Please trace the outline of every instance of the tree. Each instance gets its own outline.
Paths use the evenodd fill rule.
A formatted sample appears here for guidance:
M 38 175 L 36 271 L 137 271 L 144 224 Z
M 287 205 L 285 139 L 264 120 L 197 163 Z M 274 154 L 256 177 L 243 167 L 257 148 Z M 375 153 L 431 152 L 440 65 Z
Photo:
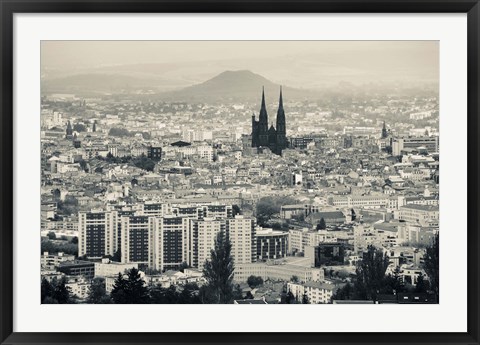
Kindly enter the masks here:
M 302 304 L 310 304 L 309 298 L 305 290 L 302 297 Z
M 287 304 L 294 304 L 295 302 L 295 297 L 291 291 L 288 291 L 286 295 L 285 302 Z
M 263 281 L 262 277 L 258 276 L 256 276 L 252 275 L 248 277 L 247 282 L 247 284 L 251 287 L 249 288 L 254 288 L 263 285 L 264 282 Z
M 298 283 L 299 281 L 299 277 L 295 275 L 293 275 L 290 279 L 290 281 L 294 283 Z
M 87 303 L 96 304 L 106 304 L 111 303 L 111 298 L 107 295 L 105 287 L 105 280 L 102 278 L 94 278 L 90 286 L 87 299 Z
M 71 243 L 74 244 L 78 244 L 78 237 L 76 236 L 72 238 Z
M 57 204 L 57 208 L 59 213 L 63 215 L 67 215 L 78 214 L 79 209 L 78 200 L 74 197 L 70 195 L 65 196 L 65 201 L 59 201 Z
M 326 223 L 323 217 L 322 217 L 317 225 L 317 230 L 322 230 L 326 229 Z
M 434 237 L 432 245 L 426 248 L 426 252 L 424 256 L 424 269 L 429 278 L 430 288 L 433 292 L 438 303 L 439 299 L 439 233 Z
M 236 215 L 240 215 L 241 214 L 241 210 L 239 206 L 235 204 L 233 205 L 232 206 L 232 214 L 234 218 Z
M 112 256 L 111 260 L 117 262 L 121 262 L 121 250 L 120 248 L 115 251 L 113 256 Z
M 47 236 L 49 240 L 54 240 L 56 239 L 56 235 L 55 232 L 51 231 L 49 232 L 48 232 Z
M 144 170 L 149 171 L 153 171 L 155 166 L 155 162 L 151 159 L 144 156 L 140 156 L 132 160 L 133 164 L 137 167 Z
M 128 303 L 127 300 L 127 282 L 124 278 L 123 274 L 119 273 L 118 274 L 118 275 L 115 281 L 114 280 L 114 285 L 111 293 L 111 297 L 115 304 L 124 304 Z
M 385 282 L 385 273 L 389 263 L 388 257 L 380 250 L 369 244 L 367 252 L 363 253 L 363 258 L 357 266 L 356 273 L 357 279 L 355 283 L 355 287 L 356 293 L 360 299 L 364 299 L 376 301 L 377 295 L 383 287 Z
M 78 123 L 73 126 L 73 131 L 80 132 L 85 132 L 87 129 L 85 125 Z
M 133 268 L 127 271 L 127 303 L 134 304 L 141 304 L 148 303 L 148 290 L 143 279 L 141 277 L 140 273 L 137 268 Z
M 348 300 L 352 299 L 353 295 L 353 288 L 351 284 L 349 283 L 348 283 L 341 288 L 335 291 L 332 297 L 332 300 Z
M 156 285 L 152 285 L 149 287 L 149 291 L 150 303 L 155 304 L 164 304 L 168 303 L 167 300 L 166 296 L 167 292 L 167 289 L 162 287 L 161 284 L 154 284 Z
M 187 262 L 182 262 L 179 267 L 179 269 L 178 267 L 179 271 L 184 272 L 184 270 L 191 267 Z
M 131 134 L 127 129 L 123 128 L 112 127 L 109 131 L 108 135 L 111 136 L 121 137 L 125 137 L 132 136 L 132 132 Z
M 48 296 L 50 299 L 53 294 L 54 288 L 50 282 L 44 278 L 42 278 L 41 285 L 41 303 L 46 303 L 45 300 Z
M 222 304 L 230 303 L 233 298 L 233 282 L 234 262 L 231 253 L 232 246 L 229 239 L 223 230 L 217 234 L 215 242 L 214 249 L 211 250 L 211 258 L 205 262 L 203 272 L 204 277 L 207 283 L 206 285 L 208 290 L 210 290 L 213 303 Z
M 46 252 L 48 252 L 52 254 L 62 252 L 66 254 L 71 254 L 77 256 L 78 254 L 78 245 L 76 244 L 66 242 L 64 243 L 58 243 L 47 240 L 42 240 L 41 243 L 41 253 Z
M 178 303 L 183 304 L 198 304 L 200 303 L 200 299 L 198 295 L 199 291 L 199 286 L 195 283 L 186 283 L 181 293 L 179 294 Z
M 53 288 L 51 296 L 47 296 L 55 300 L 59 304 L 65 304 L 69 302 L 70 300 L 70 292 L 67 287 L 66 285 L 66 281 L 65 277 L 62 277 L 58 282 L 55 278 L 53 281 Z
M 415 287 L 415 292 L 420 293 L 425 293 L 430 289 L 429 282 L 429 281 L 424 279 L 424 275 L 422 274 L 420 274 L 417 279 L 417 281 Z
M 294 198 L 288 197 L 270 196 L 268 197 L 264 197 L 259 200 L 256 205 L 256 209 L 257 223 L 260 225 L 265 225 L 270 219 L 274 215 L 280 213 L 281 206 L 289 204 L 292 204 L 296 202 Z
M 239 284 L 236 284 L 234 287 L 234 295 L 233 299 L 235 300 L 239 300 L 243 299 L 243 292 Z
M 396 267 L 392 274 L 387 275 L 384 279 L 385 282 L 380 290 L 381 293 L 392 294 L 400 293 L 406 291 L 405 283 L 400 275 L 400 271 L 399 267 Z
M 142 279 L 138 269 L 134 268 L 128 270 L 126 274 L 126 279 L 120 272 L 115 281 L 111 296 L 114 302 L 120 304 L 142 304 L 149 303 L 149 297 L 148 290 L 143 279 Z

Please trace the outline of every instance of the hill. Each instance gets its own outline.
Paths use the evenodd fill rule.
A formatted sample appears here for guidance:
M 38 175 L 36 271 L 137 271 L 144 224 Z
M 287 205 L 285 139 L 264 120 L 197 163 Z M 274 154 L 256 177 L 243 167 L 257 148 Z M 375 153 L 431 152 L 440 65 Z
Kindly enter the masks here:
M 262 87 L 264 87 L 267 101 L 272 100 L 277 98 L 279 93 L 280 85 L 273 82 L 260 75 L 247 70 L 241 70 L 237 71 L 226 71 L 202 83 L 187 87 L 182 89 L 159 94 L 159 97 L 166 100 L 203 102 L 232 101 L 258 101 L 261 94 Z M 310 91 L 291 88 L 287 86 L 283 86 L 284 94 L 288 95 L 288 99 L 302 99 L 312 95 Z

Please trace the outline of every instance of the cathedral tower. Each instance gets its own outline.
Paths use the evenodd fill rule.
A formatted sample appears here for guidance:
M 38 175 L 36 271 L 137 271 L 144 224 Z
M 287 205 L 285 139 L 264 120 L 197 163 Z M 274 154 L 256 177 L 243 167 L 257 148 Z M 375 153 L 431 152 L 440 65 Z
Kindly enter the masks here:
M 262 87 L 262 99 L 260 112 L 258 126 L 258 145 L 260 146 L 267 147 L 268 145 L 268 116 L 266 108 L 265 99 L 264 89 Z
M 286 123 L 285 114 L 283 106 L 282 88 L 280 86 L 279 106 L 278 108 L 276 122 L 277 150 L 281 154 L 281 150 L 285 149 L 287 147 L 286 128 Z

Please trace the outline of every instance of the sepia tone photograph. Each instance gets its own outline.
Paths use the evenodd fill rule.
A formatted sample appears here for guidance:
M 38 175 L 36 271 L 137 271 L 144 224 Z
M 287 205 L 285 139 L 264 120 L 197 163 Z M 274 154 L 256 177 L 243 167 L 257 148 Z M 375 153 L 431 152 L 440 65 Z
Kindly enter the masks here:
M 41 304 L 439 304 L 439 41 L 41 41 Z

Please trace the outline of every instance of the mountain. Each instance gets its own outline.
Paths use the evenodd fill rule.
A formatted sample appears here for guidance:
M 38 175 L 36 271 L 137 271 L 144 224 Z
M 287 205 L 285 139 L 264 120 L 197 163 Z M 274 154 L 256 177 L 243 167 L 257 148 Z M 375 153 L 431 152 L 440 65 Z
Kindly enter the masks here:
M 100 94 L 107 93 L 129 92 L 141 89 L 146 90 L 152 90 L 156 93 L 173 89 L 171 88 L 185 87 L 186 83 L 182 84 L 175 80 L 170 80 L 154 74 L 133 76 L 133 75 L 118 73 L 81 73 L 79 74 L 51 78 L 49 77 L 42 77 L 42 92 L 75 93 L 95 92 Z
M 279 94 L 280 85 L 273 82 L 260 75 L 247 70 L 239 70 L 235 71 L 226 71 L 204 82 L 178 90 L 161 93 L 159 97 L 166 100 L 206 102 L 206 103 L 220 101 L 258 101 L 261 95 L 262 86 L 264 87 L 267 101 L 268 102 L 278 98 Z M 283 91 L 286 98 L 291 99 L 302 99 L 312 95 L 310 91 L 283 86 Z

